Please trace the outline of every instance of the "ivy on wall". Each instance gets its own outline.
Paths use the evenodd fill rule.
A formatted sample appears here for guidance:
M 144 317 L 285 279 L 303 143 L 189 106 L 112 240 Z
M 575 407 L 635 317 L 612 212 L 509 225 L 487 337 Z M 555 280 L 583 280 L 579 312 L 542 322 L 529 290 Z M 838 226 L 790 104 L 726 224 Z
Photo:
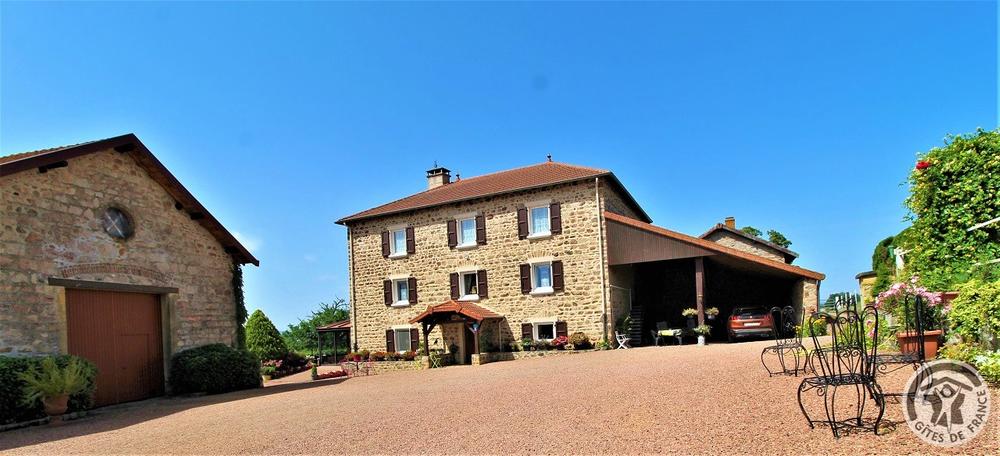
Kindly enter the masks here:
M 907 250 L 907 269 L 920 275 L 923 283 L 933 289 L 945 290 L 967 280 L 977 263 L 1000 258 L 1000 227 L 997 223 L 980 229 L 968 230 L 974 225 L 1000 216 L 1000 129 L 989 131 L 978 129 L 975 133 L 947 138 L 944 146 L 919 155 L 917 164 L 909 175 L 910 196 L 905 201 L 913 224 L 904 246 Z
M 244 325 L 248 316 L 244 298 L 242 265 L 234 261 L 232 273 L 232 284 L 235 306 L 235 319 L 237 331 L 237 335 L 236 344 L 237 348 L 246 349 L 246 337 Z
M 873 299 L 880 293 L 888 289 L 894 281 L 895 275 L 895 259 L 890 250 L 895 240 L 895 236 L 889 236 L 877 244 L 872 256 L 872 270 L 876 275 L 876 279 L 871 291 L 872 295 L 868 297 Z

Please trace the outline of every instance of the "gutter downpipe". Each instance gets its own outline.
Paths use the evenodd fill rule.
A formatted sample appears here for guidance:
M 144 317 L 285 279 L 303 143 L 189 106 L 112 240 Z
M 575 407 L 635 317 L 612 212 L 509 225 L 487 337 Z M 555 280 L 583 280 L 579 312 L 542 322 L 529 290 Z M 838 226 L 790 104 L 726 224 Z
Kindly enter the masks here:
M 607 282 L 606 269 L 607 267 L 605 253 L 605 241 L 603 227 L 604 220 L 601 208 L 599 188 L 599 177 L 595 177 L 595 197 L 598 225 L 599 246 L 601 265 L 600 263 L 601 275 L 602 309 L 602 334 L 604 343 L 608 342 L 608 313 Z
M 358 351 L 357 324 L 357 312 L 355 286 L 355 277 L 354 246 L 351 225 L 346 225 L 348 230 L 349 253 L 350 275 L 349 283 L 350 285 L 350 304 L 352 316 L 350 333 L 353 337 L 353 350 Z

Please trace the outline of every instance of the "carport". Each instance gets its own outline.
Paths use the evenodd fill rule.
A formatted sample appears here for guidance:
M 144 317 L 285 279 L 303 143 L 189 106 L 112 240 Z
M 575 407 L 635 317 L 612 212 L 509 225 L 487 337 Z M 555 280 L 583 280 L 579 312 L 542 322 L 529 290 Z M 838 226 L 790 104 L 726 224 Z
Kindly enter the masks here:
M 609 212 L 605 212 L 607 252 L 610 292 L 609 325 L 626 316 L 631 316 L 629 335 L 633 345 L 652 344 L 652 334 L 657 322 L 665 322 L 672 328 L 686 327 L 686 318 L 680 314 L 685 307 L 698 309 L 698 324 L 707 323 L 713 326 L 712 339 L 725 340 L 725 322 L 734 307 L 757 306 L 767 308 L 791 305 L 799 312 L 805 307 L 818 306 L 820 281 L 826 278 L 823 274 L 735 249 Z M 704 309 L 716 306 L 720 311 L 718 320 L 706 321 Z

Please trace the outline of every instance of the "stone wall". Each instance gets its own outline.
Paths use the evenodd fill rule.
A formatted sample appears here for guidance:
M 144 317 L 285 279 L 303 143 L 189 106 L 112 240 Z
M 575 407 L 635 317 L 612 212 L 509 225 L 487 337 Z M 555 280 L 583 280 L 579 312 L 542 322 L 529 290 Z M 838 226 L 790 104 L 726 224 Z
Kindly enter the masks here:
M 720 230 L 707 237 L 707 239 L 727 247 L 784 263 L 786 256 L 777 250 L 763 244 L 755 242 L 740 236 Z
M 796 282 L 796 284 L 793 290 L 793 295 L 792 302 L 797 305 L 801 305 L 803 310 L 810 312 L 815 311 L 817 307 L 818 281 L 809 279 L 801 279 Z
M 352 251 L 354 310 L 352 325 L 359 349 L 385 350 L 385 330 L 397 325 L 407 325 L 408 321 L 431 305 L 437 305 L 450 299 L 449 274 L 461 270 L 487 270 L 489 297 L 480 300 L 478 304 L 506 317 L 500 324 L 500 337 L 503 344 L 520 339 L 520 324 L 527 319 L 554 317 L 567 323 L 569 333 L 583 331 L 596 341 L 601 338 L 603 302 L 597 211 L 593 181 L 585 181 L 543 189 L 519 192 L 352 223 L 349 228 L 354 241 Z M 533 240 L 518 240 L 516 213 L 517 206 L 542 200 L 561 203 L 562 233 L 549 238 Z M 520 293 L 518 265 L 543 256 L 562 261 L 564 266 L 565 291 L 546 296 L 533 296 Z M 446 222 L 459 214 L 481 213 L 486 219 L 487 244 L 464 250 L 448 248 Z M 414 226 L 416 245 L 415 254 L 397 260 L 381 256 L 381 231 L 400 225 Z M 384 303 L 382 282 L 391 277 L 411 276 L 417 279 L 418 304 L 400 307 L 388 307 Z M 432 348 L 444 348 L 451 343 L 463 347 L 461 325 L 449 325 L 444 330 L 437 328 L 429 337 Z
M 0 239 L 0 353 L 58 353 L 66 351 L 66 333 L 64 288 L 48 285 L 48 278 L 53 277 L 179 288 L 179 292 L 163 298 L 170 319 L 163 323 L 171 351 L 217 342 L 232 343 L 235 335 L 234 302 L 231 286 L 231 258 L 207 231 L 182 211 L 175 209 L 173 199 L 129 156 L 109 150 L 70 159 L 67 167 L 54 169 L 43 174 L 30 170 L 0 178 L 0 221 L 2 228 Z M 132 217 L 135 227 L 135 235 L 127 241 L 115 240 L 103 231 L 100 218 L 108 206 L 119 207 Z
M 482 353 L 478 355 L 473 355 L 472 365 L 480 365 L 495 362 L 547 357 L 566 355 L 572 355 L 588 353 L 596 350 L 546 350 L 544 351 L 501 352 Z

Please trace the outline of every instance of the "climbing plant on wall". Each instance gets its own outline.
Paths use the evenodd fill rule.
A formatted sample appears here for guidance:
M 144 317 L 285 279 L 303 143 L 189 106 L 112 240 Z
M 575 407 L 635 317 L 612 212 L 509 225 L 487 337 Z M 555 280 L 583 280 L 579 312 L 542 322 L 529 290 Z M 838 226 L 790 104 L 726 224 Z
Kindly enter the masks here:
M 967 279 L 975 263 L 1000 257 L 1000 224 L 969 230 L 973 225 L 1000 216 L 1000 129 L 989 131 L 979 129 L 974 134 L 947 137 L 944 147 L 934 148 L 918 156 L 918 160 L 909 177 L 910 195 L 905 202 L 911 213 L 912 228 L 906 259 L 908 270 L 920 275 L 922 282 L 933 289 L 947 289 Z
M 235 321 L 237 330 L 236 341 L 237 348 L 246 349 L 246 338 L 244 325 L 248 315 L 244 300 L 242 267 L 239 263 L 233 262 L 232 283 L 235 307 Z

